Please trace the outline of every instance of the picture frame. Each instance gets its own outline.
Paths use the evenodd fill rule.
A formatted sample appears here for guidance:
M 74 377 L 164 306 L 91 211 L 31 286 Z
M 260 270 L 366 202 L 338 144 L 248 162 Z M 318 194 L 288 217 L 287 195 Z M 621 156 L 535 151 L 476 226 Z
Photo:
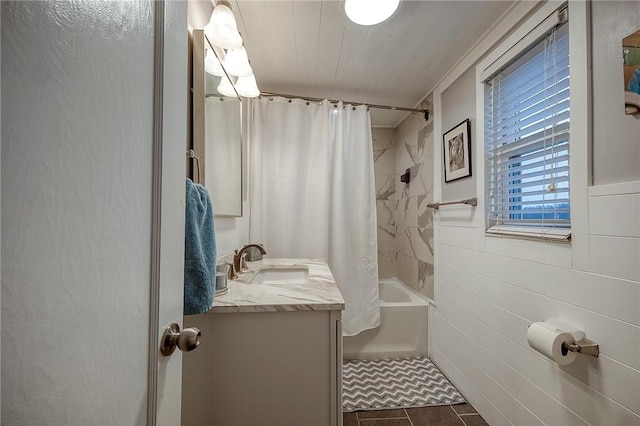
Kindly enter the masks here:
M 472 175 L 471 160 L 470 120 L 468 118 L 443 134 L 443 150 L 445 179 L 445 183 L 468 177 Z
M 640 30 L 637 31 L 624 38 L 622 41 L 623 65 L 624 85 L 625 115 L 636 115 L 640 114 Z

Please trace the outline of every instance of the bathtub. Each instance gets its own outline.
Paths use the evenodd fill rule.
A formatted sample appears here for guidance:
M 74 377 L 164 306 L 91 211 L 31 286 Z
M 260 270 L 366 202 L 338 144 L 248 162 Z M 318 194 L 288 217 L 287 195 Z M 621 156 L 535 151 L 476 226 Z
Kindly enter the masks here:
M 381 323 L 378 328 L 364 331 L 354 336 L 344 336 L 343 341 L 343 359 L 352 359 L 395 358 L 417 356 L 427 356 L 428 314 L 428 299 L 407 286 L 395 277 L 388 279 L 380 279 L 379 283 L 380 297 L 380 311 Z

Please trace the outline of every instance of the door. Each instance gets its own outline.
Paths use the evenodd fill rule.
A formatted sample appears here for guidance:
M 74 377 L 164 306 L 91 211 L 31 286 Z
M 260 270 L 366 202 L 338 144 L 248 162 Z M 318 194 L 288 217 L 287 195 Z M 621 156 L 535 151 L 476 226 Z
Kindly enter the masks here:
M 0 1 L 2 28 L 1 164 L 2 296 L 2 425 L 70 424 L 109 425 L 180 425 L 181 359 L 178 350 L 171 358 L 159 358 L 157 341 L 162 328 L 169 322 L 182 323 L 182 285 L 187 77 L 187 44 L 186 1 L 101 2 L 52 0 L 46 2 Z M 160 21 L 164 44 L 160 44 L 162 64 L 160 114 L 153 112 L 158 99 L 154 86 L 154 46 L 158 32 L 153 29 L 158 6 L 166 12 Z M 152 190 L 162 184 L 152 200 Z M 154 134 L 154 123 L 161 125 Z
M 157 233 L 159 229 L 159 245 L 151 248 L 156 251 L 158 262 L 152 265 L 158 273 L 156 282 L 152 282 L 152 292 L 157 290 L 158 302 L 157 308 L 158 322 L 151 325 L 150 342 L 150 365 L 156 365 L 157 378 L 154 385 L 153 372 L 150 372 L 149 393 L 151 399 L 155 397 L 156 405 L 154 409 L 152 399 L 149 405 L 148 424 L 167 425 L 180 425 L 181 413 L 182 366 L 182 351 L 176 350 L 169 356 L 162 356 L 159 352 L 160 339 L 166 327 L 172 323 L 177 323 L 182 330 L 183 306 L 185 195 L 185 184 L 186 170 L 185 161 L 187 130 L 188 56 L 187 1 L 168 1 L 163 4 L 156 1 L 156 48 L 160 54 L 155 57 L 164 59 L 156 62 L 156 67 L 162 67 L 162 77 L 157 72 L 157 84 L 162 85 L 162 102 L 157 104 L 156 117 L 161 113 L 161 131 L 161 141 L 155 141 L 162 154 L 162 159 L 154 158 L 157 167 L 162 164 L 156 178 L 160 179 L 161 188 L 157 188 L 162 198 L 153 202 L 160 207 L 160 215 L 154 217 Z M 163 37 L 162 47 L 157 43 Z M 154 410 L 156 416 L 154 424 Z

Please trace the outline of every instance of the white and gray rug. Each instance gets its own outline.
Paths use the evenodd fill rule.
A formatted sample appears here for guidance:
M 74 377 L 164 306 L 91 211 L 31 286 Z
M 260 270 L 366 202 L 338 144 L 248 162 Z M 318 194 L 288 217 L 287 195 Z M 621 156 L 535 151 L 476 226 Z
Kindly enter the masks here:
M 461 403 L 465 402 L 464 398 L 429 359 L 422 357 L 413 358 L 366 360 L 351 360 L 343 362 L 343 411 L 348 412 L 362 410 L 375 410 L 399 408 L 421 407 L 431 405 L 445 405 Z

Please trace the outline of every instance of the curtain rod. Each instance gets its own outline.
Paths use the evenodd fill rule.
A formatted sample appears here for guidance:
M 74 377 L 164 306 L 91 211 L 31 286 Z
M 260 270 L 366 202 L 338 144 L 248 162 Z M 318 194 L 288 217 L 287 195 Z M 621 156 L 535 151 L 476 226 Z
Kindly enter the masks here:
M 428 121 L 429 117 L 429 110 L 425 109 L 421 109 L 402 107 L 383 105 L 371 104 L 359 102 L 342 101 L 338 100 L 327 99 L 328 102 L 333 103 L 343 102 L 345 104 L 349 104 L 357 106 L 364 105 L 370 108 L 382 109 L 389 110 L 400 111 L 404 111 L 416 113 L 423 113 L 426 121 Z M 321 102 L 326 99 L 302 96 L 283 94 L 279 93 L 267 92 L 261 92 L 261 96 L 271 97 L 272 96 L 282 97 L 288 99 L 299 99 L 312 102 Z

